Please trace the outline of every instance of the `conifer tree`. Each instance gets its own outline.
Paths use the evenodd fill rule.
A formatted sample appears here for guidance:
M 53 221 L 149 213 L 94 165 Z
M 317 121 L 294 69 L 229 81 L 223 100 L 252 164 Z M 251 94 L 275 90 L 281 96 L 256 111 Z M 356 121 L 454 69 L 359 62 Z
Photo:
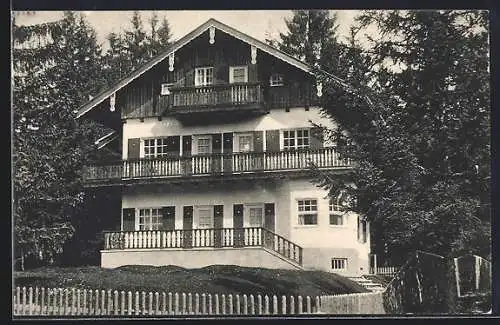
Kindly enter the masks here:
M 13 64 L 14 70 L 13 87 L 14 135 L 13 141 L 14 183 L 14 244 L 16 255 L 24 261 L 25 257 L 50 262 L 61 254 L 63 246 L 73 233 L 72 221 L 79 215 L 84 194 L 81 184 L 81 170 L 88 151 L 92 150 L 88 139 L 95 138 L 96 129 L 91 126 L 77 123 L 75 109 L 88 99 L 89 95 L 97 92 L 103 84 L 99 81 L 101 52 L 96 40 L 95 34 L 83 17 L 70 12 L 65 12 L 63 19 L 52 23 L 30 26 L 13 26 L 13 36 L 15 45 L 13 53 Z

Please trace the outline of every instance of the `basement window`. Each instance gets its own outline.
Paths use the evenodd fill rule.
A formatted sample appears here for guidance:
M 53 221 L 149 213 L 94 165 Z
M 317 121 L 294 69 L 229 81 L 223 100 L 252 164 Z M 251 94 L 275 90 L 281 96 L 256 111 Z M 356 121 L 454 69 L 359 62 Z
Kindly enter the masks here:
M 343 270 L 347 270 L 347 258 L 332 258 L 331 261 L 331 266 L 332 270 L 337 270 L 335 271 Z

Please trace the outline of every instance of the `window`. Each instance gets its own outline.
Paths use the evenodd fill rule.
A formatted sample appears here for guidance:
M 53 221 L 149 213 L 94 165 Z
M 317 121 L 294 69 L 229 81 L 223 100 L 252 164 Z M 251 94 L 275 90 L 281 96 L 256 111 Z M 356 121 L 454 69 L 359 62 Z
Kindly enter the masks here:
M 344 211 L 342 207 L 342 201 L 344 197 L 343 192 L 341 192 L 338 197 L 334 198 L 331 198 L 329 202 L 329 213 L 330 225 L 342 226 L 345 222 L 345 218 Z
M 230 71 L 229 80 L 230 83 L 244 83 L 248 82 L 248 71 L 247 66 L 240 66 L 238 67 L 230 67 Z
M 198 228 L 201 229 L 213 228 L 213 207 L 211 206 L 199 206 L 197 208 L 198 224 Z
M 283 146 L 284 150 L 291 150 L 309 148 L 309 142 L 310 144 L 309 137 L 310 133 L 308 129 L 301 129 L 297 130 L 293 130 L 283 131 Z
M 211 153 L 211 138 L 207 137 L 201 137 L 197 139 L 197 150 L 198 154 L 207 154 Z
M 263 206 L 261 205 L 249 205 L 248 207 L 247 205 L 248 221 L 248 226 L 251 227 L 260 227 L 262 226 L 263 212 Z
M 347 258 L 332 258 L 331 262 L 332 264 L 332 270 L 346 270 L 347 268 Z
M 270 86 L 272 87 L 283 86 L 284 84 L 283 80 L 283 76 L 280 74 L 272 74 L 270 77 Z
M 139 209 L 138 226 L 138 230 L 159 230 L 161 226 L 162 222 L 162 216 L 161 209 L 157 208 L 147 208 L 143 209 Z
M 144 157 L 147 158 L 152 158 L 166 156 L 168 152 L 166 151 L 168 150 L 167 145 L 167 139 L 165 138 L 158 138 L 156 139 L 145 139 L 144 142 Z
M 253 138 L 251 134 L 240 134 L 242 135 L 238 135 L 238 151 L 241 152 L 249 152 L 253 150 Z
M 195 86 L 201 86 L 212 85 L 213 83 L 213 67 L 205 67 L 201 68 L 196 68 L 195 71 Z
M 317 200 L 315 199 L 305 199 L 303 200 L 298 200 L 298 221 L 299 225 L 317 225 Z
M 173 87 L 174 84 L 172 83 L 162 83 L 161 86 L 161 91 L 160 95 L 170 95 L 170 88 Z

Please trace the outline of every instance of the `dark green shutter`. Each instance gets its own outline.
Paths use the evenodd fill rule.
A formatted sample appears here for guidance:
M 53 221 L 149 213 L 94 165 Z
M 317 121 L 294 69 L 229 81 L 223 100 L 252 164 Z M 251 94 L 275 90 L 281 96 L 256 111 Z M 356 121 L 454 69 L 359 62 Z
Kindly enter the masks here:
M 231 173 L 232 171 L 232 164 L 233 142 L 233 133 L 224 133 L 223 136 L 223 151 L 224 155 L 223 164 L 223 171 L 226 173 Z
M 248 69 L 248 81 L 249 83 L 253 83 L 258 82 L 258 75 L 257 64 L 249 64 Z
M 214 229 L 215 227 L 214 234 L 214 246 L 217 247 L 222 247 L 223 245 L 223 238 L 224 240 L 223 231 L 223 210 L 224 206 L 222 205 L 215 205 L 214 208 Z
M 275 204 L 273 203 L 266 203 L 264 206 L 264 227 L 273 232 L 275 231 Z
M 172 157 L 175 158 L 179 156 L 180 148 L 180 136 L 171 136 L 166 138 L 167 145 L 168 157 Z
M 234 204 L 233 207 L 233 217 L 234 239 L 234 247 L 243 247 L 244 245 L 244 239 L 243 218 L 243 204 Z
M 269 152 L 276 152 L 280 151 L 280 134 L 279 130 L 270 130 L 266 131 L 266 151 Z
M 164 230 L 174 230 L 175 228 L 175 206 L 167 206 L 162 208 L 162 219 L 163 217 L 162 223 L 163 227 L 161 228 Z
M 253 133 L 254 151 L 257 152 L 263 152 L 263 131 L 254 131 Z
M 191 248 L 192 246 L 192 240 L 193 218 L 193 206 L 184 206 L 183 209 L 183 247 L 186 248 Z
M 221 64 L 216 67 L 215 68 L 215 77 L 219 84 L 220 83 L 228 83 L 229 81 L 229 66 L 226 64 Z
M 195 76 L 194 77 L 195 71 L 196 70 L 192 69 L 188 71 L 187 70 L 185 77 L 185 87 L 194 86 L 195 82 L 194 80 Z
M 310 129 L 310 148 L 314 149 L 318 149 L 323 147 L 323 138 L 324 140 L 323 132 L 322 128 L 318 127 L 314 127 Z
M 130 138 L 132 139 L 128 139 L 128 159 L 139 159 L 140 157 L 140 138 Z
M 127 208 L 123 209 L 123 231 L 134 231 L 135 229 L 135 208 Z

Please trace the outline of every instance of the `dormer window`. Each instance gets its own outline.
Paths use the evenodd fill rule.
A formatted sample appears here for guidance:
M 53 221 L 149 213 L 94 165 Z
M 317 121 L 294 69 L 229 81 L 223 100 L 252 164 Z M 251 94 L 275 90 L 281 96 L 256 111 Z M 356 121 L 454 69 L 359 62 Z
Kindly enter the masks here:
M 213 83 L 213 67 L 201 67 L 195 69 L 195 86 L 203 86 L 212 85 Z
M 232 83 L 244 83 L 248 82 L 248 67 L 246 66 L 234 66 L 229 68 L 229 82 Z
M 272 87 L 283 86 L 284 84 L 283 80 L 283 76 L 280 74 L 272 74 L 270 77 L 270 86 Z

